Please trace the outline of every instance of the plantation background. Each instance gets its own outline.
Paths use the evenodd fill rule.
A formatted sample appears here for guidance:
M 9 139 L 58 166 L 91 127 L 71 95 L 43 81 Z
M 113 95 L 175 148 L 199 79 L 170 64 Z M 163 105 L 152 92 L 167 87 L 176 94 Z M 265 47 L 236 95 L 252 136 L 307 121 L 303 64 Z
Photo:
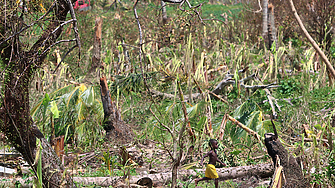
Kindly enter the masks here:
M 163 24 L 161 2 L 148 0 L 138 2 L 136 8 L 142 32 L 140 37 L 138 24 L 134 14 L 134 1 L 127 1 L 91 0 L 91 10 L 76 13 L 81 44 L 80 57 L 78 47 L 64 57 L 69 46 L 66 42 L 53 47 L 39 70 L 35 72 L 29 89 L 30 95 L 31 118 L 50 143 L 55 137 L 64 136 L 64 165 L 70 169 L 73 176 L 95 177 L 104 176 L 130 176 L 139 175 L 143 171 L 170 172 L 173 165 L 172 158 L 182 149 L 184 156 L 179 168 L 195 169 L 202 168 L 199 164 L 201 157 L 209 148 L 207 143 L 211 137 L 219 140 L 218 156 L 230 167 L 241 166 L 271 162 L 264 145 L 245 131 L 229 121 L 223 126 L 223 118 L 227 114 L 258 133 L 263 141 L 265 133 L 273 132 L 271 117 L 276 113 L 275 122 L 280 140 L 289 153 L 300 159 L 304 175 L 313 187 L 334 187 L 335 162 L 333 154 L 334 115 L 335 97 L 334 80 L 312 45 L 307 41 L 289 8 L 288 1 L 271 1 L 274 6 L 277 42 L 269 48 L 267 40 L 262 34 L 262 12 L 257 1 L 206 1 L 190 0 L 191 10 L 186 4 L 167 4 L 166 8 L 168 19 L 167 24 Z M 294 2 L 300 16 L 307 29 L 334 66 L 335 53 L 334 24 L 334 3 L 327 8 L 323 7 L 326 1 L 298 1 Z M 122 144 L 123 138 L 105 139 L 106 132 L 103 127 L 104 115 L 100 92 L 100 78 L 106 76 L 111 96 L 121 114 L 121 118 L 132 132 L 132 140 Z M 101 50 L 101 65 L 95 69 L 92 60 L 94 51 L 95 23 L 98 17 L 102 19 Z M 251 182 L 250 177 L 245 180 L 229 180 L 220 182 L 220 187 L 267 186 Z M 30 29 L 30 38 L 22 38 L 22 42 L 29 46 L 42 32 L 42 27 L 36 25 Z M 126 162 L 119 150 L 120 145 L 127 149 L 137 148 L 131 163 Z M 192 138 L 186 130 L 183 134 L 183 145 L 176 145 L 179 133 L 186 121 L 194 134 Z M 60 39 L 73 35 L 72 25 L 66 25 Z M 178 187 L 194 187 L 194 183 L 187 180 L 178 180 Z M 218 93 L 213 92 L 222 80 L 232 83 L 224 86 Z M 12 146 L 4 138 L 2 147 L 8 149 Z M 213 182 L 203 182 L 201 186 L 213 186 Z M 83 160 L 85 156 L 93 153 L 94 157 Z M 32 176 L 31 172 L 23 176 Z M 269 100 L 275 104 L 271 107 Z M 270 179 L 256 180 L 262 182 Z M 16 177 L 22 177 L 20 172 Z M 244 86 L 255 86 L 250 88 Z

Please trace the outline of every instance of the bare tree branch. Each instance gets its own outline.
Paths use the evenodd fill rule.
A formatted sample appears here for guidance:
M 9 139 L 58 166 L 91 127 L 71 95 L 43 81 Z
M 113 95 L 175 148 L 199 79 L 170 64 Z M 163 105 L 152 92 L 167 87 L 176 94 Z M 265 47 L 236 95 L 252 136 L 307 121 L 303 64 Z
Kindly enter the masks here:
M 74 21 L 73 24 L 74 27 L 73 28 L 76 40 L 76 42 L 79 50 L 78 54 L 80 59 L 81 45 L 79 36 L 77 24 L 77 20 L 75 15 L 72 3 L 70 0 L 67 0 L 69 7 L 71 16 Z
M 161 1 L 175 4 L 183 3 L 185 0 L 163 0 Z
M 41 53 L 41 55 L 43 55 L 47 52 L 53 47 L 61 43 L 68 42 L 78 41 L 77 40 L 75 37 L 74 39 L 62 40 L 60 40 L 56 42 L 50 46 Z
M 214 90 L 208 92 L 212 95 L 225 103 L 227 103 L 227 101 L 221 98 L 219 95 L 226 86 L 236 84 L 236 82 L 234 78 L 233 80 L 234 75 L 232 74 L 227 73 L 222 81 L 218 84 L 217 85 Z M 251 85 L 247 85 L 244 83 L 253 79 L 258 79 L 259 82 L 259 80 L 256 75 L 257 74 L 253 74 L 249 76 L 238 81 L 238 83 L 242 88 L 254 90 L 258 89 L 262 89 L 267 90 L 271 88 L 275 88 L 280 87 L 274 83 L 266 85 L 257 85 L 249 86 Z M 162 96 L 168 98 L 174 98 L 174 95 L 167 93 L 162 93 L 162 92 L 151 89 L 150 88 L 150 92 L 158 96 Z M 195 99 L 201 96 L 201 93 L 192 93 L 191 97 Z M 189 96 L 184 96 L 185 101 L 190 101 Z M 273 100 L 275 100 L 272 96 L 271 94 L 267 95 Z M 279 110 L 280 108 L 276 101 L 275 103 Z M 241 70 L 237 72 L 243 72 L 243 70 Z M 266 92 L 268 93 L 269 92 L 270 94 L 270 91 Z
M 327 67 L 327 68 L 331 74 L 333 79 L 335 79 L 335 71 L 332 65 L 329 61 L 325 54 L 323 52 L 320 48 L 316 43 L 312 37 L 311 37 L 306 29 L 303 24 L 296 10 L 292 0 L 289 0 L 292 11 L 299 25 L 306 37 L 310 42 L 314 48 L 321 57 L 325 63 Z
M 153 114 L 156 119 L 161 125 L 163 127 L 172 135 L 170 136 L 173 136 L 173 132 L 169 127 L 162 123 L 152 110 L 153 109 L 149 108 L 150 112 Z
M 56 1 L 57 0 L 55 0 L 51 7 L 50 7 L 48 11 L 35 21 L 34 22 L 30 24 L 25 27 L 24 27 L 19 31 L 10 36 L 4 40 L 0 42 L 0 45 L 9 40 L 18 35 L 27 29 L 36 24 L 49 14 L 54 7 L 55 7 Z M 5 13 L 7 12 L 6 10 Z M 6 14 L 5 17 L 6 19 Z
M 68 50 L 63 56 L 61 60 L 58 64 L 53 72 L 54 75 L 56 71 L 60 65 L 64 60 L 67 55 L 77 47 L 78 47 L 78 44 L 75 45 Z

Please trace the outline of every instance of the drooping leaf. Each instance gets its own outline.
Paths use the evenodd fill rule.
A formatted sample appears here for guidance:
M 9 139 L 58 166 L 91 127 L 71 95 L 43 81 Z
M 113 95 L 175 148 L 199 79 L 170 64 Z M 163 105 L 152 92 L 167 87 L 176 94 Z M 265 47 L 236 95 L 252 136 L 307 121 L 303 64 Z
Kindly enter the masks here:
M 76 86 L 78 87 L 74 87 L 76 88 L 69 93 L 64 95 L 66 98 L 63 99 L 66 101 L 66 106 L 68 107 L 70 102 L 73 97 L 74 95 L 75 97 L 76 92 L 82 87 L 80 86 Z
M 87 88 L 84 84 L 80 84 L 79 88 L 80 86 L 80 91 L 82 92 L 86 90 Z
M 248 117 L 248 119 L 246 125 L 248 127 L 255 131 L 257 131 L 258 126 L 261 125 L 262 119 L 262 112 L 260 111 L 253 111 Z
M 50 92 L 50 97 L 54 97 L 53 96 L 58 94 L 61 93 L 65 92 L 70 89 L 71 89 L 72 86 L 73 88 L 73 84 L 69 84 L 71 85 L 67 85 L 56 90 L 51 93 Z
M 252 101 L 247 101 L 243 103 L 237 108 L 236 109 L 233 115 L 233 117 L 241 122 L 241 123 L 245 124 L 247 122 L 245 121 L 250 114 L 254 111 L 256 110 L 256 104 Z
M 265 135 L 263 134 L 267 131 L 266 130 L 263 125 L 262 116 L 262 112 L 258 109 L 256 104 L 252 101 L 246 101 L 237 108 L 234 113 L 234 118 L 246 126 L 255 131 L 260 135 Z M 245 140 L 250 140 L 247 134 L 243 129 L 239 128 L 236 126 L 229 123 L 228 125 L 227 123 L 226 131 L 228 131 L 233 142 L 238 142 L 242 141 L 239 139 L 243 138 Z
M 43 102 L 43 100 L 41 100 L 38 104 L 31 109 L 30 115 L 34 118 L 35 115 L 38 110 L 42 104 Z
M 97 119 L 102 120 L 103 120 L 104 116 L 103 106 L 101 101 L 97 99 L 94 100 L 96 101 L 92 104 L 94 104 L 94 108 L 92 109 L 95 109 L 95 114 L 98 116 Z
M 54 118 L 59 118 L 59 111 L 57 105 L 55 101 L 52 101 L 50 104 L 50 110 L 52 113 Z
M 262 112 L 260 111 L 255 111 L 251 113 L 247 121 L 246 126 L 255 131 L 260 135 L 264 135 L 265 131 L 265 130 L 262 125 Z
M 43 107 L 43 111 L 42 109 L 43 113 L 42 111 L 43 119 L 44 119 L 46 115 L 46 111 L 49 105 L 50 101 L 49 95 L 46 93 L 44 98 L 43 99 L 42 103 Z
M 66 127 L 66 128 L 64 139 L 65 143 L 68 139 L 69 127 L 70 129 L 71 124 L 68 124 Z
M 84 106 L 81 100 L 79 100 L 77 105 L 75 106 L 77 114 L 77 118 L 75 122 L 77 123 L 84 119 L 84 113 L 83 115 L 84 111 Z
M 87 88 L 89 89 L 84 90 L 80 96 L 80 97 L 85 104 L 85 105 L 90 106 L 92 106 L 95 98 L 94 87 L 90 86 L 92 87 Z
M 75 130 L 77 135 L 78 135 L 78 140 L 81 140 L 84 136 L 85 132 L 85 128 L 86 122 L 84 122 L 75 128 L 77 129 Z
M 196 127 L 192 127 L 199 130 L 197 131 L 201 131 L 202 130 L 204 126 L 207 121 L 207 116 L 202 116 L 198 122 L 197 121 Z
M 196 104 L 191 107 L 187 108 L 187 112 L 190 119 L 191 118 L 197 115 L 201 112 L 204 111 L 205 105 L 206 107 L 206 102 L 204 101 L 200 101 L 200 102 Z

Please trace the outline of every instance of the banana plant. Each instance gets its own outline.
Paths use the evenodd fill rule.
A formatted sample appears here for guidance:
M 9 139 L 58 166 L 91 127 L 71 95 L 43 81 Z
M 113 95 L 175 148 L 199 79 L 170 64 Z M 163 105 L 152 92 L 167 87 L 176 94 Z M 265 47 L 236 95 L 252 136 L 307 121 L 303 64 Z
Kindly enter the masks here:
M 264 135 L 265 132 L 271 131 L 268 126 L 270 125 L 268 121 L 263 121 L 263 113 L 261 110 L 254 101 L 248 100 L 241 105 L 237 108 L 236 109 L 233 115 L 234 118 L 249 128 L 255 131 L 260 135 Z M 247 141 L 247 144 L 250 144 L 251 142 L 250 138 L 244 130 L 238 127 L 237 127 L 229 122 L 227 124 L 225 132 L 228 133 L 230 138 L 233 143 L 241 143 L 243 138 L 243 141 Z
M 110 90 L 112 97 L 117 95 L 118 92 L 120 92 L 125 95 L 129 95 L 132 92 L 136 92 L 136 93 L 142 90 L 143 90 L 144 83 L 143 80 L 143 75 L 140 73 L 131 73 L 127 75 L 115 75 L 114 77 L 115 81 L 110 84 Z M 155 77 L 158 72 L 146 72 L 148 73 L 144 73 L 144 75 L 149 83 L 154 80 Z
M 31 109 L 31 115 L 37 124 L 43 127 L 42 130 L 48 135 L 52 134 L 56 137 L 61 135 L 65 135 L 64 141 L 67 142 L 74 139 L 74 135 L 78 140 L 82 140 L 86 134 L 95 134 L 101 130 L 100 126 L 93 126 L 94 122 L 89 123 L 84 120 L 91 119 L 97 121 L 98 123 L 102 121 L 103 117 L 103 110 L 102 105 L 99 99 L 100 95 L 96 94 L 100 91 L 93 86 L 87 86 L 83 84 L 72 83 L 61 88 L 55 91 L 49 95 L 45 93 L 45 97 L 35 106 Z

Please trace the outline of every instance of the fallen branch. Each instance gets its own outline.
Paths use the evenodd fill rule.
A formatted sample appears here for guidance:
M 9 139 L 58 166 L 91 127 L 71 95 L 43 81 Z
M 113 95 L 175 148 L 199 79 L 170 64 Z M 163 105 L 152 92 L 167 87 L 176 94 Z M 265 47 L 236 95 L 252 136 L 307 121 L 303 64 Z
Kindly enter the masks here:
M 312 138 L 304 138 L 304 142 L 312 142 L 315 140 Z M 300 138 L 291 138 L 292 141 L 296 142 L 300 142 L 303 140 Z M 321 141 L 327 144 L 328 144 L 328 140 L 326 139 L 321 139 L 317 138 L 316 141 Z
M 272 110 L 272 114 L 275 119 L 277 118 L 277 114 L 275 110 L 275 108 L 273 102 L 274 101 L 279 111 L 281 111 L 280 107 L 276 101 L 276 99 L 272 96 L 270 91 L 268 89 L 264 89 L 264 91 L 265 91 L 270 105 Z
M 217 95 L 219 95 L 224 88 L 229 85 L 235 84 L 235 80 L 233 79 L 233 75 L 229 74 L 227 74 L 224 79 L 220 82 L 212 92 L 216 94 Z
M 220 100 L 225 103 L 228 104 L 228 101 L 225 100 L 221 97 L 210 91 L 209 90 L 210 95 L 211 93 L 212 95 Z
M 277 102 L 277 99 L 272 96 L 270 90 L 268 88 L 264 88 L 264 90 L 266 93 L 268 100 L 268 101 L 270 105 L 272 110 L 272 114 L 275 119 L 277 118 L 277 115 L 274 104 L 275 104 L 279 111 L 279 112 L 281 111 L 280 107 Z M 261 82 L 261 80 L 257 77 L 255 77 L 257 81 Z
M 223 139 L 225 128 L 227 121 L 227 115 L 224 115 L 224 116 L 221 122 L 220 128 L 218 132 L 217 137 L 220 139 L 218 140 L 223 140 Z
M 217 172 L 219 176 L 219 180 L 224 181 L 222 180 L 235 179 L 240 177 L 251 176 L 258 176 L 264 178 L 273 176 L 273 167 L 271 163 L 267 163 L 265 164 L 260 164 L 248 166 L 244 166 L 225 168 L 217 168 Z M 93 184 L 97 186 L 111 186 L 115 185 L 115 183 L 120 181 L 120 177 L 74 177 L 74 180 L 82 185 L 91 185 Z M 161 182 L 165 183 L 171 181 L 171 172 L 165 172 L 163 173 L 133 176 L 129 177 L 129 184 L 136 184 L 137 181 L 145 177 L 149 178 L 154 182 Z M 197 178 L 199 173 L 204 173 L 206 169 L 196 169 L 192 170 L 180 170 L 178 173 L 178 179 L 188 179 L 190 175 L 193 178 Z
M 227 101 L 221 98 L 219 95 L 226 86 L 236 84 L 236 82 L 234 78 L 234 76 L 235 75 L 227 73 L 229 74 L 226 74 L 224 79 L 217 85 L 213 91 L 208 91 L 211 95 L 225 103 L 227 103 Z M 266 90 L 267 94 L 271 95 L 268 89 L 273 88 L 279 87 L 279 86 L 274 84 L 274 83 L 266 85 L 253 85 L 255 86 L 246 85 L 245 82 L 249 81 L 256 78 L 257 80 L 257 76 L 254 74 L 251 75 L 238 81 L 238 83 L 242 88 L 254 90 L 258 89 L 262 89 Z M 150 90 L 151 93 L 157 96 L 162 96 L 166 98 L 174 98 L 176 97 L 172 94 L 165 93 L 151 89 Z M 201 93 L 195 93 L 191 95 L 194 100 L 195 99 L 201 96 Z M 185 101 L 189 101 L 189 96 L 184 96 Z M 239 73 L 243 73 L 245 71 L 240 69 Z M 276 106 L 280 109 L 279 105 L 275 102 Z M 271 103 L 274 98 L 267 98 L 272 99 Z
M 255 137 L 260 143 L 262 143 L 260 139 L 260 137 L 258 133 L 249 128 L 238 121 L 234 118 L 227 114 L 228 119 L 238 126 L 246 131 L 251 135 Z
M 166 93 L 163 93 L 159 91 L 153 90 L 155 89 L 150 89 L 150 92 L 155 95 L 158 96 L 162 96 L 166 98 L 175 98 L 175 95 Z M 200 95 L 200 93 L 194 93 L 196 94 L 192 94 L 192 98 L 198 98 Z M 189 99 L 189 97 L 188 96 L 184 96 L 184 100 L 188 101 Z
M 275 88 L 280 86 L 274 84 L 274 83 L 266 85 L 254 85 L 252 86 L 244 84 L 246 83 L 246 82 L 251 80 L 257 78 L 256 74 L 253 74 L 245 78 L 239 80 L 238 83 L 242 88 L 255 90 L 258 89 L 262 89 Z M 213 93 L 217 95 L 222 92 L 222 91 L 226 86 L 236 84 L 236 82 L 233 74 L 226 74 L 225 78 L 220 82 L 212 92 Z M 241 70 L 238 72 L 243 72 L 243 70 Z
M 266 163 L 264 164 L 259 164 L 255 165 L 234 167 L 224 168 L 217 168 L 217 172 L 219 176 L 219 180 L 221 181 L 230 179 L 234 179 L 247 176 L 257 176 L 263 178 L 271 177 L 274 172 L 273 167 L 271 163 Z M 105 187 L 114 186 L 124 182 L 124 179 L 121 177 L 73 177 L 73 180 L 83 186 L 86 185 L 92 185 Z M 129 184 L 135 184 L 143 178 L 150 178 L 154 182 L 158 182 L 165 183 L 171 181 L 171 172 L 166 172 L 162 173 L 142 175 L 133 176 L 129 177 Z M 189 179 L 190 175 L 192 179 L 197 178 L 199 173 L 204 174 L 206 169 L 190 169 L 188 170 L 179 170 L 178 175 L 179 178 L 184 180 Z M 27 184 L 27 179 L 18 178 L 14 179 L 2 180 L 2 185 L 9 186 L 13 186 L 16 182 L 20 182 L 23 187 L 31 187 L 33 184 Z M 33 178 L 28 178 L 32 183 Z
M 79 159 L 78 163 L 79 165 L 84 163 L 85 162 L 86 162 L 96 157 L 96 156 L 100 155 L 101 152 L 96 152 L 98 153 L 95 152 L 91 152 L 93 153 L 88 154 L 85 156 Z

